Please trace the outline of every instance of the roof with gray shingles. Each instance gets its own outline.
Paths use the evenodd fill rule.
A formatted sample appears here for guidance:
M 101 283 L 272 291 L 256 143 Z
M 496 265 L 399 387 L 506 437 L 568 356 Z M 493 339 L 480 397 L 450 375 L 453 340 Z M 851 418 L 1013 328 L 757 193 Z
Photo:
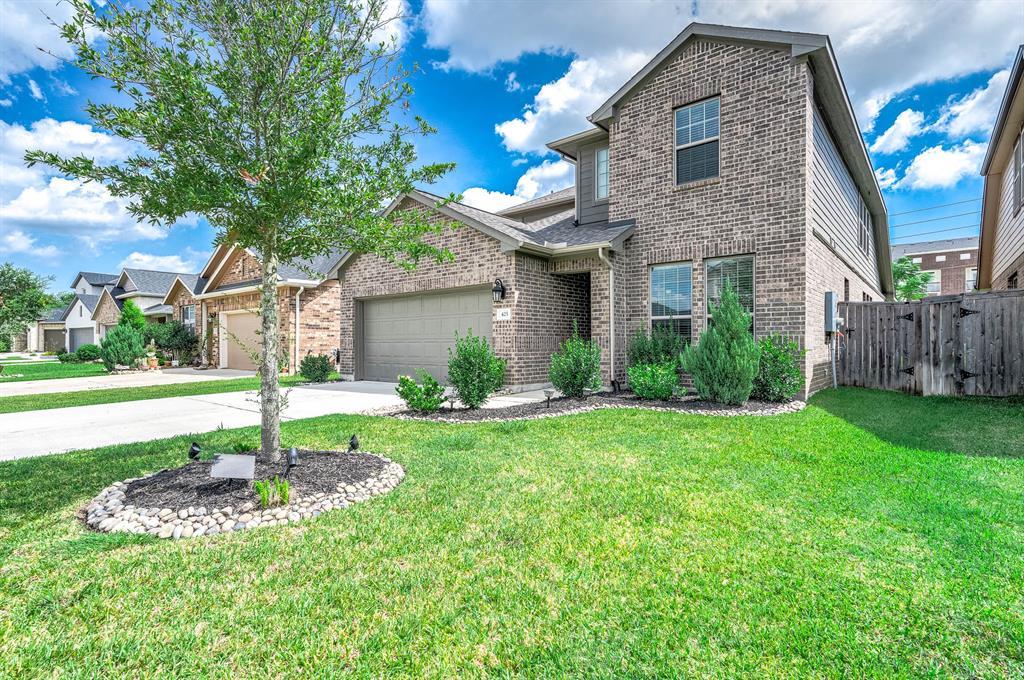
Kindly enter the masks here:
M 178 276 L 197 276 L 194 274 L 127 268 L 122 271 L 128 276 L 137 288 L 137 292 L 161 297 L 165 296 Z
M 88 272 L 83 271 L 78 273 L 73 281 L 72 286 L 77 282 L 78 278 L 84 278 L 89 285 L 97 286 L 112 285 L 116 283 L 120 275 L 119 273 L 110 274 L 106 273 Z
M 145 316 L 149 316 L 163 314 L 173 314 L 173 306 L 166 304 L 156 304 L 141 310 Z
M 280 265 L 279 270 L 279 276 L 286 280 L 320 280 L 327 277 L 333 269 L 346 253 L 346 250 L 335 250 L 330 253 L 312 258 L 299 260 L 291 263 Z
M 538 197 L 496 212 L 497 215 L 503 215 L 516 214 L 542 208 L 547 205 L 551 204 L 574 201 L 575 199 L 575 186 L 570 187 Z
M 909 255 L 932 252 L 963 250 L 978 249 L 978 236 L 952 239 L 945 239 L 895 245 L 891 246 L 891 255 L 894 260 L 904 256 Z
M 65 315 L 72 305 L 68 305 L 67 307 L 61 307 L 49 310 L 44 314 L 37 318 L 37 321 L 44 322 L 44 323 L 59 322 L 63 321 Z

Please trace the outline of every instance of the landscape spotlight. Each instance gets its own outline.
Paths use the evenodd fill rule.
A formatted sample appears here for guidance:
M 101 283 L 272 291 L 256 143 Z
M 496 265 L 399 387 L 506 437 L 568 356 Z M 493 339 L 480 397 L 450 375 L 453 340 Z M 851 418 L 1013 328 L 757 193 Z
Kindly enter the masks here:
M 196 442 L 192 442 L 188 452 L 188 458 L 192 461 L 198 461 L 200 457 L 201 451 L 200 445 Z
M 359 441 L 357 435 L 353 434 L 350 439 L 348 453 L 353 453 L 359 449 Z
M 288 460 L 289 467 L 296 467 L 299 463 L 299 459 L 297 450 L 294 446 L 289 449 Z

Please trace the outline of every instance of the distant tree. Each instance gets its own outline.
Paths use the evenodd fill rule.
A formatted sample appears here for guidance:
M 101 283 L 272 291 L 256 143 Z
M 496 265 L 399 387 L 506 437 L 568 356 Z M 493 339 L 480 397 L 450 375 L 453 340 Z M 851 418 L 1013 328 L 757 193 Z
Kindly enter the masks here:
M 54 295 L 54 303 L 50 309 L 66 309 L 75 299 L 75 293 L 72 291 L 63 291 Z
M 921 299 L 927 295 L 927 284 L 931 282 L 932 276 L 931 272 L 922 272 L 918 264 L 913 262 L 910 257 L 904 256 L 892 263 L 892 270 L 895 292 L 895 299 L 906 302 Z
M 203 215 L 218 232 L 217 242 L 254 250 L 261 262 L 261 453 L 275 461 L 280 459 L 280 397 L 278 383 L 279 314 L 276 283 L 280 266 L 340 249 L 374 254 L 409 269 L 424 257 L 450 261 L 451 253 L 426 243 L 422 237 L 444 227 L 430 224 L 422 210 L 399 210 L 384 216 L 381 207 L 420 184 L 431 184 L 455 166 L 447 162 L 414 167 L 417 157 L 412 136 L 435 132 L 424 120 L 407 114 L 412 90 L 389 25 L 400 17 L 385 15 L 387 0 L 268 0 L 250 3 L 215 0 L 163 0 L 135 5 L 70 0 L 76 13 L 61 31 L 76 53 L 75 63 L 90 76 L 108 80 L 119 95 L 116 104 L 89 104 L 86 110 L 95 125 L 146 149 L 116 165 L 102 166 L 91 158 L 30 150 L 25 160 L 48 164 L 69 175 L 104 184 L 113 195 L 130 199 L 130 212 L 137 218 L 169 225 L 190 214 Z
M 53 278 L 38 275 L 27 269 L 19 268 L 8 262 L 0 266 L 0 347 L 8 350 L 11 337 L 26 331 L 29 324 L 36 320 L 55 304 L 55 298 L 45 290 Z
M 142 334 L 147 325 L 146 319 L 141 310 L 131 299 L 124 301 L 121 311 L 119 325 L 131 327 Z

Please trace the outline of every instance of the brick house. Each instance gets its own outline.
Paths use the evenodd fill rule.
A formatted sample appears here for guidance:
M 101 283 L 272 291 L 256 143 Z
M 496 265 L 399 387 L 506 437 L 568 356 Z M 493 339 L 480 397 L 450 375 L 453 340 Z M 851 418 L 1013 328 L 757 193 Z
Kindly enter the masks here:
M 250 370 L 256 367 L 254 356 L 259 347 L 259 289 L 262 267 L 252 251 L 223 245 L 217 247 L 199 274 L 177 276 L 162 302 L 173 310 L 174 318 L 195 329 L 203 347 L 201 360 L 209 366 Z M 281 364 L 287 372 L 295 372 L 302 357 L 311 354 L 334 355 L 339 345 L 339 285 L 336 272 L 341 253 L 279 268 L 278 307 L 282 351 Z
M 978 237 L 966 237 L 895 245 L 891 247 L 891 257 L 894 262 L 903 257 L 910 257 L 922 270 L 933 274 L 927 292 L 928 296 L 959 294 L 975 291 L 978 272 Z
M 124 268 L 116 279 L 101 286 L 97 300 L 91 307 L 92 312 L 91 321 L 95 326 L 95 342 L 99 343 L 108 330 L 119 323 L 124 302 L 131 299 L 149 323 L 164 323 L 172 318 L 173 312 L 172 308 L 164 302 L 165 296 L 178 276 L 189 276 L 184 273 L 170 272 L 132 268 Z M 76 286 L 82 281 L 76 279 Z
M 827 384 L 829 355 L 824 326 L 824 293 L 846 291 L 854 299 L 892 297 L 886 210 L 827 36 L 692 24 L 589 117 L 591 128 L 548 145 L 576 167 L 576 187 L 493 214 L 458 203 L 438 207 L 438 197 L 419 191 L 397 199 L 388 210 L 419 210 L 448 228 L 431 237 L 456 255 L 454 264 L 425 264 L 409 274 L 371 255 L 348 255 L 340 262 L 340 370 L 350 378 L 391 380 L 420 366 L 443 378 L 448 347 L 455 332 L 485 335 L 508 362 L 508 383 L 522 387 L 546 384 L 549 356 L 576 324 L 601 345 L 604 379 L 625 380 L 627 342 L 635 332 L 665 324 L 695 342 L 707 325 L 707 309 L 730 280 L 753 315 L 755 335 L 779 334 L 797 340 L 807 351 L 804 368 L 808 393 Z
M 978 288 L 995 290 L 1019 288 L 1024 277 L 1024 86 L 1024 44 L 1016 55 L 982 166 L 981 173 L 985 178 L 983 198 L 978 279 Z

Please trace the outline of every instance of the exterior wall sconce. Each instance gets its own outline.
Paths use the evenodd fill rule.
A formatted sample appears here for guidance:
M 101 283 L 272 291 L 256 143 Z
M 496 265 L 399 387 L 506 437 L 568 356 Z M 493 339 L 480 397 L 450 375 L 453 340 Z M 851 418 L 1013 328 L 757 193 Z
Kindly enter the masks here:
M 494 302 L 497 303 L 501 302 L 505 297 L 506 290 L 504 285 L 500 278 L 495 280 L 494 285 L 491 290 Z

